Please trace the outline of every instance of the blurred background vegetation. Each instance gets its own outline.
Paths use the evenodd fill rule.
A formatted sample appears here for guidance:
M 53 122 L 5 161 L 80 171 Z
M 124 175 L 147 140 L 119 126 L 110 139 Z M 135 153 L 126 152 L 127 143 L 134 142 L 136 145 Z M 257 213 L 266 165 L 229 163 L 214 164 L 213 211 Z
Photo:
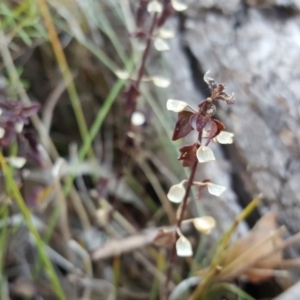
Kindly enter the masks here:
M 209 265 L 211 249 L 256 194 L 263 191 L 265 198 L 248 220 L 235 227 L 237 238 L 243 235 L 270 209 L 279 210 L 279 223 L 287 226 L 287 235 L 296 234 L 299 230 L 299 131 L 295 130 L 299 124 L 298 94 L 296 89 L 298 72 L 293 66 L 299 57 L 290 49 L 299 48 L 298 6 L 294 3 L 263 1 L 186 1 L 187 11 L 174 14 L 165 27 L 175 32 L 175 37 L 167 41 L 170 51 L 161 52 L 152 47 L 146 65 L 147 81 L 143 82 L 137 108 L 142 123 L 130 128 L 130 147 L 126 144 L 129 122 L 124 107 L 124 91 L 130 82 L 124 74 L 135 74 L 139 67 L 145 46 L 142 40 L 132 37 L 136 30 L 135 13 L 140 1 L 118 0 L 0 0 L 0 101 L 17 100 L 28 106 L 36 101 L 41 104 L 40 110 L 25 127 L 37 133 L 39 159 L 29 156 L 21 169 L 13 168 L 6 157 L 16 157 L 21 146 L 16 142 L 3 149 L 0 159 L 1 167 L 0 224 L 0 299 L 163 299 L 163 285 L 168 264 L 168 249 L 150 245 L 161 226 L 175 225 L 176 209 L 168 200 L 166 195 L 170 186 L 186 178 L 190 172 L 177 161 L 180 142 L 170 141 L 176 117 L 165 109 L 168 98 L 181 99 L 196 105 L 206 97 L 208 92 L 202 81 L 203 74 L 210 68 L 218 82 L 224 82 L 231 92 L 236 92 L 237 102 L 233 108 L 218 107 L 218 116 L 229 130 L 235 132 L 237 142 L 227 148 L 214 145 L 217 158 L 211 168 L 203 167 L 197 176 L 203 179 L 210 178 L 227 187 L 228 191 L 222 201 L 209 197 L 197 202 L 189 214 L 194 217 L 211 214 L 217 221 L 217 229 L 209 236 L 200 235 L 190 228 L 185 229 L 195 249 L 195 257 L 177 260 L 173 271 L 171 283 L 172 288 L 201 268 Z M 237 290 L 226 284 L 215 291 L 214 299 L 271 299 L 296 281 L 279 274 L 287 280 L 279 283 L 272 279 L 254 286 L 236 281 Z M 170 85 L 151 80 L 153 76 L 171 81 Z M 296 260 L 299 254 L 295 248 L 288 255 Z

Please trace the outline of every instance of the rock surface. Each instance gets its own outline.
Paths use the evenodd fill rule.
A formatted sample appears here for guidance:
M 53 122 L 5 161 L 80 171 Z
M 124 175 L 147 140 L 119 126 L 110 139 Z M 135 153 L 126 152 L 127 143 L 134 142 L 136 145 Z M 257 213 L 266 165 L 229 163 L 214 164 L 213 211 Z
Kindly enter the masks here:
M 173 18 L 172 22 L 176 23 L 178 30 L 177 38 L 172 41 L 171 49 L 165 56 L 170 65 L 173 83 L 172 90 L 175 99 L 181 99 L 191 103 L 199 103 L 207 94 L 207 89 L 203 82 L 203 74 L 209 69 L 214 80 L 226 84 L 228 93 L 235 92 L 236 104 L 228 106 L 224 102 L 218 105 L 218 116 L 225 125 L 227 130 L 235 133 L 235 141 L 233 145 L 218 148 L 217 154 L 220 158 L 219 164 L 210 169 L 204 169 L 204 174 L 215 176 L 217 180 L 229 183 L 232 189 L 222 202 L 225 206 L 231 203 L 230 208 L 234 213 L 221 217 L 228 223 L 240 208 L 244 207 L 256 193 L 263 193 L 264 199 L 259 209 L 260 216 L 273 208 L 278 211 L 279 223 L 286 225 L 290 234 L 298 232 L 300 228 L 299 216 L 300 212 L 299 200 L 300 190 L 300 130 L 300 111 L 298 90 L 300 70 L 297 66 L 300 59 L 300 19 L 298 1 L 254 1 L 250 0 L 246 3 L 238 0 L 226 1 L 213 0 L 209 1 L 188 0 L 189 9 L 182 14 Z M 216 211 L 214 204 L 208 202 L 207 209 Z M 221 205 L 220 211 L 225 211 Z

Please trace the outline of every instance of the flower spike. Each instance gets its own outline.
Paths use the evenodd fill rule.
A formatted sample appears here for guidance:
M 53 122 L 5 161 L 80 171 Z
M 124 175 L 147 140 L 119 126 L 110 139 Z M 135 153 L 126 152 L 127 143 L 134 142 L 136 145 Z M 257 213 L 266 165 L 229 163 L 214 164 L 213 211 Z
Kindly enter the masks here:
M 184 220 L 185 212 L 189 198 L 192 186 L 199 186 L 199 197 L 200 199 L 202 189 L 207 188 L 209 194 L 219 197 L 227 188 L 213 183 L 208 179 L 198 182 L 194 181 L 198 163 L 203 163 L 215 160 L 214 152 L 208 146 L 211 141 L 217 141 L 222 144 L 230 144 L 233 140 L 233 134 L 224 131 L 225 127 L 222 122 L 212 117 L 216 114 L 217 108 L 215 104 L 215 100 L 222 100 L 230 104 L 234 102 L 233 96 L 229 96 L 225 91 L 225 85 L 216 83 L 213 78 L 209 77 L 209 70 L 204 76 L 204 80 L 207 84 L 211 93 L 209 97 L 199 103 L 197 111 L 193 109 L 184 101 L 169 99 L 166 104 L 168 110 L 178 113 L 178 116 L 173 133 L 172 140 L 174 141 L 185 137 L 193 130 L 198 132 L 196 140 L 189 145 L 184 145 L 179 149 L 180 153 L 178 160 L 182 161 L 183 167 L 190 167 L 191 171 L 189 179 L 182 182 L 171 187 L 167 196 L 169 200 L 176 203 L 180 203 L 176 213 L 177 225 L 177 240 L 171 256 L 170 263 L 176 249 L 177 256 L 186 257 L 193 255 L 193 250 L 190 242 L 181 232 L 181 227 L 183 223 L 193 223 L 195 229 L 204 234 L 209 234 L 217 223 L 213 217 L 207 216 Z M 186 8 L 184 4 L 177 5 L 177 10 L 182 10 Z M 172 7 L 176 9 L 177 0 L 171 0 Z M 186 190 L 183 185 L 186 181 Z M 206 142 L 202 141 L 206 138 Z

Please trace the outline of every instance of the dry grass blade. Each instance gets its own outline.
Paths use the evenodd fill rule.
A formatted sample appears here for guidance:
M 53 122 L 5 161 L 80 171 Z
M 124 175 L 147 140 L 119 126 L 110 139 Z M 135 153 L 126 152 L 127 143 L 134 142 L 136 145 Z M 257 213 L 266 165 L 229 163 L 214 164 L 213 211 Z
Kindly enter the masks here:
M 205 297 L 209 292 L 216 282 L 232 281 L 239 278 L 245 278 L 251 282 L 258 283 L 274 276 L 283 277 L 288 277 L 288 272 L 274 269 L 284 263 L 282 249 L 283 249 L 299 240 L 299 236 L 297 235 L 288 239 L 285 241 L 280 237 L 285 230 L 284 226 L 276 230 L 276 213 L 271 212 L 261 218 L 250 232 L 244 237 L 239 239 L 229 246 L 227 246 L 234 231 L 239 221 L 248 214 L 255 206 L 259 202 L 255 201 L 238 216 L 232 228 L 225 234 L 216 251 L 216 254 L 211 265 L 207 270 L 203 270 L 199 273 L 202 278 L 202 280 L 191 297 L 191 299 L 197 299 L 197 297 Z
M 120 239 L 113 240 L 106 243 L 98 249 L 94 250 L 91 255 L 93 260 L 99 260 L 115 256 L 118 256 L 124 253 L 130 252 L 135 250 L 146 246 L 150 244 L 154 244 L 158 246 L 166 246 L 171 245 L 174 240 L 175 227 L 169 227 L 167 228 L 159 228 L 147 229 L 145 232 Z
M 260 219 L 259 221 L 246 237 L 240 239 L 224 252 L 223 256 L 220 262 L 220 266 L 222 266 L 222 270 L 218 276 L 221 280 L 231 280 L 239 276 L 245 272 L 247 277 L 246 270 L 251 267 L 258 268 L 273 268 L 281 262 L 282 258 L 282 253 L 278 252 L 274 252 L 275 248 L 283 243 L 280 236 L 284 231 L 284 228 L 276 230 L 276 213 L 270 213 Z M 263 260 L 261 258 L 270 253 L 272 254 Z

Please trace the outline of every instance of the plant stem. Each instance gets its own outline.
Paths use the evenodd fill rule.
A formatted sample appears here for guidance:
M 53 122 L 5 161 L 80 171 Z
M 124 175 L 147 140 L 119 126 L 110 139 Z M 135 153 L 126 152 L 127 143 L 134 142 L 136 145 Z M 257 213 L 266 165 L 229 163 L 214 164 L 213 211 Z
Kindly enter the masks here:
M 143 54 L 142 59 L 141 65 L 138 73 L 138 77 L 136 83 L 136 87 L 138 88 L 142 78 L 145 72 L 145 66 L 147 58 L 149 54 L 152 40 L 152 37 L 156 26 L 158 14 L 156 12 L 153 17 L 153 20 L 148 34 L 146 47 Z
M 136 89 L 139 90 L 139 86 L 141 82 L 143 76 L 145 72 L 146 62 L 149 55 L 152 42 L 152 39 L 154 31 L 156 27 L 158 15 L 158 13 L 154 13 L 154 14 L 149 32 L 147 34 L 147 41 L 145 49 L 142 56 L 141 63 L 141 64 L 138 71 L 138 76 L 136 82 L 131 84 L 131 85 L 135 86 Z M 124 170 L 125 162 L 125 154 L 129 152 L 126 148 L 127 148 L 127 145 L 128 137 L 127 133 L 131 131 L 131 119 L 133 114 L 136 109 L 136 98 L 134 104 L 134 105 L 131 109 L 128 114 L 128 122 L 126 126 L 127 128 L 125 132 L 126 134 L 122 149 L 121 169 Z M 120 178 L 123 175 L 119 174 Z
M 193 183 L 197 168 L 198 164 L 198 159 L 194 164 L 191 169 L 191 172 L 188 180 L 187 185 L 186 191 L 182 202 L 182 206 L 179 217 L 177 220 L 177 224 L 176 225 L 179 230 L 180 230 L 183 219 L 184 213 L 185 212 L 188 200 Z M 170 298 L 169 297 L 169 288 L 168 290 L 169 283 L 171 279 L 171 274 L 176 258 L 176 242 L 175 242 L 172 247 L 171 253 L 169 258 L 169 262 L 166 277 L 166 283 L 165 287 L 166 293 L 166 299 Z M 198 137 L 198 141 L 201 146 L 202 135 L 202 131 L 200 131 Z M 176 241 L 177 241 L 179 237 L 178 232 L 176 229 Z

